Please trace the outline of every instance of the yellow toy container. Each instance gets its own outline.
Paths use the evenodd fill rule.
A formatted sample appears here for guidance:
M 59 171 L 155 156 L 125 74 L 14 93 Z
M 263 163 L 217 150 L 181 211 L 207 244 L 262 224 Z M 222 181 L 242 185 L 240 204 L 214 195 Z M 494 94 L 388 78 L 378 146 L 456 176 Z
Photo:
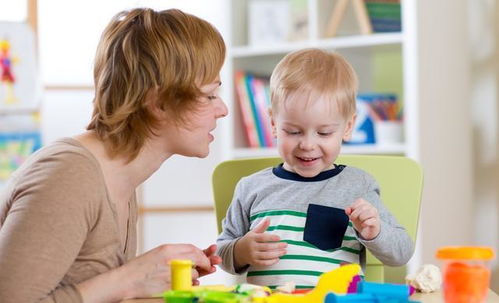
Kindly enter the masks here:
M 172 285 L 172 290 L 178 291 L 183 290 L 183 291 L 192 289 L 192 275 L 191 270 L 194 264 L 191 260 L 175 259 L 177 260 L 171 260 L 169 263 L 171 269 Z

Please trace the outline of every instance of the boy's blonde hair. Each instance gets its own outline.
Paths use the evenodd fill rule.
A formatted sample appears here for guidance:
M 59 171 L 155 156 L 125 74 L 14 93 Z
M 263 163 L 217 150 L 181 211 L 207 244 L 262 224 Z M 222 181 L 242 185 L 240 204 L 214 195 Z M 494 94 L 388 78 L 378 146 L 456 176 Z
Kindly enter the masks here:
M 297 93 L 309 96 L 308 100 L 304 100 L 305 103 L 320 97 L 325 97 L 336 103 L 340 112 L 345 119 L 350 118 L 356 111 L 356 95 L 358 82 L 356 74 L 351 66 L 344 57 L 337 53 L 324 51 L 319 49 L 306 49 L 293 52 L 284 57 L 275 68 L 270 79 L 270 86 L 272 106 L 272 112 L 277 115 L 279 106 L 284 105 L 287 99 Z
M 94 76 L 95 94 L 93 115 L 87 129 L 94 130 L 104 142 L 112 158 L 118 154 L 123 155 L 130 161 L 136 157 L 148 137 L 153 136 L 159 121 L 154 117 L 146 103 L 151 95 L 155 96 L 160 108 L 171 113 L 172 122 L 176 124 L 185 122 L 186 114 L 197 109 L 196 99 L 201 95 L 199 86 L 210 83 L 218 76 L 225 58 L 225 45 L 222 37 L 216 29 L 206 21 L 194 16 L 175 9 L 160 11 L 144 8 L 121 12 L 114 16 L 104 31 L 98 46 L 95 59 Z

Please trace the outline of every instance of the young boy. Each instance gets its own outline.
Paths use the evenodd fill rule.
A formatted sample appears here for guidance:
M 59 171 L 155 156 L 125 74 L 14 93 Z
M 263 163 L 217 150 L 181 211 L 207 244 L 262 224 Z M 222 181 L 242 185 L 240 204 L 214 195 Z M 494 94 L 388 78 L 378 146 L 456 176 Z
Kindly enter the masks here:
M 217 241 L 219 255 L 223 258 L 222 267 L 230 273 L 247 273 L 247 282 L 274 287 L 292 281 L 300 288 L 315 287 L 319 275 L 347 263 L 359 263 L 364 269 L 366 248 L 385 264 L 395 266 L 406 264 L 413 252 L 413 244 L 409 236 L 382 204 L 377 183 L 369 174 L 357 168 L 334 164 L 340 151 L 342 141 L 350 138 L 355 120 L 357 78 L 350 64 L 340 55 L 316 49 L 307 49 L 288 54 L 276 67 L 271 77 L 270 84 L 272 105 L 271 120 L 274 135 L 277 139 L 278 152 L 285 162 L 276 167 L 268 168 L 242 179 L 236 187 L 234 197 L 223 224 L 223 231 Z

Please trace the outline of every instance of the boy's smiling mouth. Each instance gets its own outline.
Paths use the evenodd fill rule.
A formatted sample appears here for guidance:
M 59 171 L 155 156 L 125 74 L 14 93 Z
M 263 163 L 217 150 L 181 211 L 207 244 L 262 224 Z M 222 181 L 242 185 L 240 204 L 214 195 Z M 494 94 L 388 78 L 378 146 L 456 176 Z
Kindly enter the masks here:
M 295 157 L 301 161 L 308 162 L 312 162 L 320 158 L 318 157 L 301 157 L 297 156 Z

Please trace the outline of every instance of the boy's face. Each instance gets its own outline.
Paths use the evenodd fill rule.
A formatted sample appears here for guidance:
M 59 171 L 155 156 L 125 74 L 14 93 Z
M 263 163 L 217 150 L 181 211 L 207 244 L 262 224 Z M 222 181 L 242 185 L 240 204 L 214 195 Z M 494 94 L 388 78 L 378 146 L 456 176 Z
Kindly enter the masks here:
M 341 115 L 335 103 L 322 97 L 318 99 L 307 101 L 306 97 L 301 98 L 300 94 L 297 94 L 279 106 L 278 111 L 270 116 L 274 135 L 277 139 L 278 150 L 284 161 L 284 169 L 298 174 L 304 177 L 313 177 L 326 170 L 330 169 L 340 152 L 342 141 L 350 138 L 355 119 L 355 115 L 348 119 Z

